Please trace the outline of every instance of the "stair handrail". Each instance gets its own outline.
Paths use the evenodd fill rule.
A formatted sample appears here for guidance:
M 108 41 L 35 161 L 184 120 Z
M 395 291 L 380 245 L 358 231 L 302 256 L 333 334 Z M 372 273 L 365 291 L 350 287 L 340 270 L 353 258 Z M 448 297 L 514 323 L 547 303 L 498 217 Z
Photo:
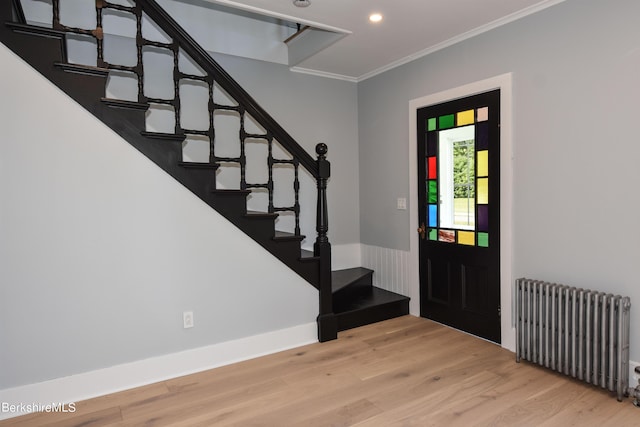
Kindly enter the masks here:
M 155 0 L 137 0 L 144 12 L 172 38 L 202 67 L 205 72 L 212 74 L 223 89 L 230 95 L 266 130 L 272 134 L 278 142 L 294 156 L 312 175 L 317 180 L 319 176 L 318 167 L 315 159 L 279 124 L 252 97 L 210 56 L 208 52 L 185 31 Z

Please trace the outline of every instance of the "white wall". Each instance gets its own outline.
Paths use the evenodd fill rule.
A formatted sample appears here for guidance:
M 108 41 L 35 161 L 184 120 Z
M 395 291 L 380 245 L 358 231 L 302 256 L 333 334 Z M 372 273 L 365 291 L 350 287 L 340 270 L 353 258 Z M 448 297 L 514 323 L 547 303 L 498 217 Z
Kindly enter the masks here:
M 409 186 L 408 165 L 415 160 L 415 153 L 409 153 L 408 105 L 411 100 L 507 73 L 513 73 L 513 278 L 525 276 L 630 296 L 633 305 L 640 302 L 636 268 L 639 236 L 636 213 L 640 207 L 634 186 L 640 177 L 637 160 L 640 156 L 640 147 L 635 136 L 640 88 L 637 71 L 640 67 L 640 28 L 636 22 L 640 12 L 640 3 L 634 0 L 567 0 L 559 4 L 359 83 L 358 90 L 360 153 L 360 200 L 362 244 L 406 251 L 417 235 L 409 223 L 409 212 L 395 210 L 395 198 L 407 196 Z M 631 360 L 640 360 L 640 336 L 632 325 Z M 632 307 L 631 324 L 640 324 L 640 313 Z
M 62 377 L 315 322 L 318 311 L 317 291 L 234 227 L 6 49 L 0 45 L 0 61 L 3 65 L 1 120 L 3 135 L 0 155 L 0 390 Z M 182 311 L 193 310 L 196 326 L 192 329 L 182 329 Z

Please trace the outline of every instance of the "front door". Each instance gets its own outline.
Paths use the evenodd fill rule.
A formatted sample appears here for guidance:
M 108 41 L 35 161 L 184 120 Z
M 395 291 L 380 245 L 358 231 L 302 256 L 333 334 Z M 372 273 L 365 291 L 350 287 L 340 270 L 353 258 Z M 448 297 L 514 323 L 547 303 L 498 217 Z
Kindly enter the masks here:
M 417 111 L 419 214 L 420 304 L 421 316 L 434 320 L 495 342 L 500 342 L 500 220 L 499 216 L 500 184 L 500 91 L 497 90 L 422 108 Z

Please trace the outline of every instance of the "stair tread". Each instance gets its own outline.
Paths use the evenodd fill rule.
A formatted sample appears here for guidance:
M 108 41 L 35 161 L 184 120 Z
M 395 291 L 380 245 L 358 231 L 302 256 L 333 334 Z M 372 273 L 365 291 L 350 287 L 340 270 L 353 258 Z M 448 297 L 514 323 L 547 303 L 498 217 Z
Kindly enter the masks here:
M 355 298 L 351 298 L 347 300 L 335 302 L 333 309 L 335 314 L 350 313 L 365 310 L 370 308 L 377 307 L 388 304 L 399 303 L 408 301 L 409 297 L 389 291 L 373 286 L 371 292 L 360 294 Z
M 201 169 L 218 169 L 219 165 L 218 164 L 214 164 L 201 162 L 183 162 L 185 161 L 177 163 L 181 166 L 186 168 Z
M 332 292 L 334 293 L 365 277 L 373 273 L 373 270 L 361 267 L 355 267 L 357 268 L 352 268 L 334 271 L 332 271 Z
M 145 103 L 141 103 L 136 101 L 125 100 L 113 98 L 109 98 L 103 97 L 105 98 L 101 98 L 101 101 L 106 104 L 115 107 L 131 109 L 136 110 L 141 110 L 145 111 L 149 109 L 149 104 Z
M 141 135 L 151 138 L 172 141 L 184 141 L 186 137 L 186 134 L 167 133 L 159 132 L 141 131 Z
M 61 38 L 64 38 L 66 33 L 63 31 L 53 29 L 50 27 L 39 25 L 26 24 L 13 22 L 6 22 L 5 24 L 6 26 L 15 30 L 20 30 L 20 31 L 43 35 L 53 36 Z
M 109 70 L 105 68 L 81 64 L 77 64 L 65 62 L 57 62 L 53 65 L 66 71 L 79 73 L 83 74 L 87 74 L 106 77 L 109 73 Z
M 247 213 L 244 215 L 249 218 L 277 218 L 279 214 L 275 213 L 270 213 L 266 212 L 254 211 L 247 210 Z
M 229 189 L 216 189 L 211 191 L 212 194 L 223 195 L 247 195 L 251 193 L 251 191 L 249 190 Z
M 292 233 L 276 230 L 274 236 L 274 240 L 289 241 L 300 241 L 304 240 L 306 236 L 302 235 L 296 235 Z

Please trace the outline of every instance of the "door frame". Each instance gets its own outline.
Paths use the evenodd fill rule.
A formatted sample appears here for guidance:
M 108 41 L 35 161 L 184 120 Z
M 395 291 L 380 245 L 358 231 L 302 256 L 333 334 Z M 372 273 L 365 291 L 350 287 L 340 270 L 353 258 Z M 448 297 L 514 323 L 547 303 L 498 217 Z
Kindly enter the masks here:
M 513 294 L 512 259 L 512 237 L 513 175 L 512 118 L 512 73 L 506 73 L 501 75 L 421 97 L 409 101 L 409 208 L 409 234 L 410 238 L 409 271 L 410 314 L 420 317 L 419 252 L 419 237 L 416 231 L 419 226 L 418 207 L 417 129 L 416 116 L 420 108 L 493 90 L 500 89 L 500 136 L 501 140 L 500 153 L 500 230 L 501 236 L 500 240 L 501 252 L 500 256 L 501 270 L 500 274 L 501 334 L 501 346 L 515 352 L 515 335 Z

